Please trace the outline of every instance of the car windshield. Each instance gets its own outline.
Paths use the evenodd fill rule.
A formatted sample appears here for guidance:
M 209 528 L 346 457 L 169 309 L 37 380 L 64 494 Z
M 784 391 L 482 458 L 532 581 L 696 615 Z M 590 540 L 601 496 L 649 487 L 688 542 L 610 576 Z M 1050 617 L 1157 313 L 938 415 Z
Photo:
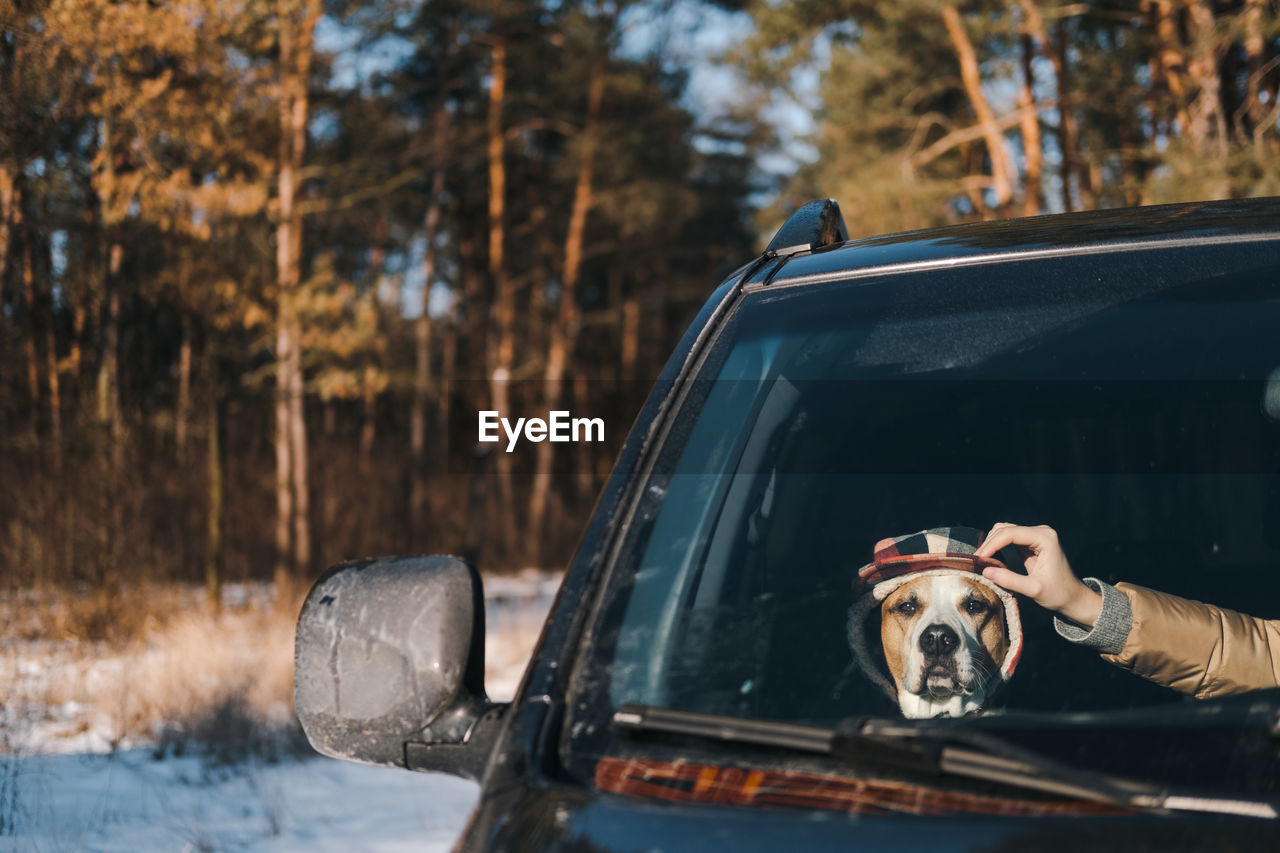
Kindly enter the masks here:
M 856 576 L 882 538 L 960 525 L 986 530 L 998 521 L 1054 526 L 1078 575 L 1129 582 L 1266 617 L 1280 617 L 1280 265 L 1274 242 L 1113 251 L 862 277 L 818 285 L 748 288 L 689 386 L 630 522 L 576 679 L 575 733 L 609 728 L 599 715 L 629 704 L 831 727 L 856 715 L 894 716 L 900 710 L 860 665 L 852 647 L 881 640 L 874 626 L 850 624 L 862 589 Z M 1111 718 L 1095 712 L 1128 712 L 1128 730 L 1139 727 L 1131 709 L 1188 702 L 1182 695 L 1145 681 L 1056 635 L 1050 614 L 1021 600 L 1022 652 L 1015 672 L 987 709 L 993 717 L 1032 712 L 1082 724 Z M 594 756 L 610 750 L 606 741 L 579 740 Z

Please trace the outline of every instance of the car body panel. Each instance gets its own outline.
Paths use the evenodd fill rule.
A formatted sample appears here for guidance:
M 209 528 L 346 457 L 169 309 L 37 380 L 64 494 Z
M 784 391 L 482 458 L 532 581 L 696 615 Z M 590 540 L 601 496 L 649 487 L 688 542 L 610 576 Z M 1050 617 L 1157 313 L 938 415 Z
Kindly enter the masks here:
M 1067 818 L 869 816 L 822 811 L 787 811 L 726 805 L 702 806 L 651 803 L 605 794 L 593 794 L 574 787 L 552 784 L 525 789 L 512 802 L 511 819 L 480 843 L 477 849 L 569 851 L 651 851 L 758 850 L 993 851 L 1062 850 L 1131 851 L 1138 850 L 1196 851 L 1209 849 L 1274 850 L 1276 841 L 1275 827 L 1263 822 L 1220 818 L 1172 818 L 1155 816 Z
M 1280 238 L 1280 198 L 1216 202 L 1043 216 L 969 224 L 855 240 L 791 258 L 768 278 L 771 285 L 807 284 L 833 280 L 843 280 L 870 273 L 1028 259 L 1039 256 L 1083 253 L 1143 245 L 1159 246 L 1177 243 L 1251 241 Z

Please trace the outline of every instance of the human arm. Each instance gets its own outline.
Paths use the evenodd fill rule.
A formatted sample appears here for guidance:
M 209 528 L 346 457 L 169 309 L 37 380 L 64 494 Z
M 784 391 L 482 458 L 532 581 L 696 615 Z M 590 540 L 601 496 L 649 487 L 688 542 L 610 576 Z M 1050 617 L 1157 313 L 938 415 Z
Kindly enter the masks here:
M 1105 660 L 1150 680 L 1202 699 L 1280 686 L 1280 620 L 1263 619 L 1122 582 L 1115 587 L 1128 599 L 1132 612 L 1132 627 L 1122 648 L 1117 654 L 1103 654 Z
M 1000 568 L 986 568 L 983 575 L 1001 586 L 1027 596 L 1058 615 L 1054 625 L 1065 638 L 1098 649 L 1108 661 L 1152 681 L 1203 698 L 1280 685 L 1280 620 L 1266 620 L 1125 583 L 1112 587 L 1091 577 L 1081 581 L 1075 576 L 1052 528 L 999 524 L 994 526 L 976 553 L 988 557 L 1007 545 L 1016 545 L 1026 556 L 1027 575 Z

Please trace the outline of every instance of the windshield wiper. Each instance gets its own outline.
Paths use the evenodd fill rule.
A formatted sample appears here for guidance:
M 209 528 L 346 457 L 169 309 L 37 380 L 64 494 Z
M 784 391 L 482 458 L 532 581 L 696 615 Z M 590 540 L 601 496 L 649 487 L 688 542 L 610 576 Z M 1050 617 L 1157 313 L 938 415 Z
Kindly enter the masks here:
M 613 727 L 639 733 L 661 733 L 804 752 L 853 763 L 869 763 L 917 773 L 982 780 L 1016 788 L 1106 804 L 1125 809 L 1156 812 L 1193 811 L 1271 819 L 1280 816 L 1275 803 L 1264 800 L 1229 798 L 1168 788 L 1072 767 L 984 733 L 873 718 L 852 719 L 834 729 L 632 704 L 624 704 L 612 716 Z

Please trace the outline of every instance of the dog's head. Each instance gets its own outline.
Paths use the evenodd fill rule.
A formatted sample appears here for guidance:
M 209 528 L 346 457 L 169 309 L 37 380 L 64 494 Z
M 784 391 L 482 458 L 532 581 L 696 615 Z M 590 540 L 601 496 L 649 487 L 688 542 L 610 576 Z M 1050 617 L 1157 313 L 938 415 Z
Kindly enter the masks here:
M 981 709 L 995 688 L 1002 684 L 1001 667 L 1010 647 L 1003 600 L 977 577 L 953 571 L 921 572 L 899 584 L 881 603 L 881 639 L 884 657 L 903 714 L 910 717 L 960 716 Z
M 1012 674 L 1021 650 L 1021 626 L 1015 599 L 979 573 L 984 565 L 999 565 L 998 561 L 973 556 L 973 550 L 983 537 L 981 531 L 964 528 L 941 528 L 877 543 L 874 561 L 859 572 L 864 594 L 850 614 L 849 639 L 863 671 L 884 688 L 907 717 L 961 716 L 981 710 Z M 877 607 L 880 617 L 879 637 L 883 663 L 866 648 L 870 635 L 865 621 Z

